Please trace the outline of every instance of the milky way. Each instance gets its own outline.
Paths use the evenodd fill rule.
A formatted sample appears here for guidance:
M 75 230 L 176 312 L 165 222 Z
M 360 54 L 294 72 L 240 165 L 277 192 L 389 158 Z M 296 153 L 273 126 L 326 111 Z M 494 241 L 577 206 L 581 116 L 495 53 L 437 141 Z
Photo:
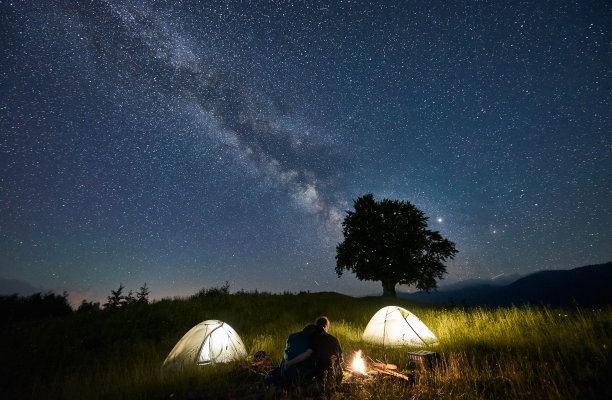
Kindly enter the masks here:
M 136 289 L 146 281 L 155 297 L 183 295 L 228 281 L 232 289 L 281 291 L 332 290 L 354 295 L 380 292 L 379 284 L 334 275 L 335 246 L 341 239 L 340 223 L 352 200 L 365 193 L 412 202 L 430 217 L 429 225 L 457 244 L 459 255 L 449 265 L 449 280 L 528 273 L 541 269 L 564 269 L 612 259 L 610 88 L 610 9 L 605 4 L 559 1 L 517 5 L 506 2 L 298 2 L 101 1 L 89 3 L 65 1 L 1 2 L 0 182 L 0 278 L 17 279 L 42 289 L 67 290 L 80 298 L 101 299 L 120 284 Z

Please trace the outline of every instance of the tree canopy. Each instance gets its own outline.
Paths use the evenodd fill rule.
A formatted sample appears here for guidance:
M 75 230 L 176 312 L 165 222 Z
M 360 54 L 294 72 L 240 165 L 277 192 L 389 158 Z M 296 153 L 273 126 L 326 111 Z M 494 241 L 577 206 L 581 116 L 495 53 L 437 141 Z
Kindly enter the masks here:
M 447 267 L 442 263 L 449 259 L 453 259 L 457 251 L 454 243 L 442 237 L 439 232 L 427 229 L 427 216 L 409 202 L 385 199 L 379 202 L 375 201 L 373 194 L 366 194 L 354 201 L 354 211 L 348 211 L 342 224 L 344 239 L 337 247 L 335 271 L 340 277 L 345 270 L 355 273 L 359 280 L 381 281 L 383 288 L 383 295 L 396 297 L 395 284 L 413 285 L 418 289 L 428 291 L 437 287 L 436 279 L 442 279 Z

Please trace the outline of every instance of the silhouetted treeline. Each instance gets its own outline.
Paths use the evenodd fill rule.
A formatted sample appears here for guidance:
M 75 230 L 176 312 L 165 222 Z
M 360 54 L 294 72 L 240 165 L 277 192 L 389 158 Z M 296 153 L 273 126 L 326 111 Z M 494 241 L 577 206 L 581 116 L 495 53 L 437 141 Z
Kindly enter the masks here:
M 68 294 L 65 292 L 61 295 L 49 292 L 50 293 L 36 293 L 27 297 L 21 297 L 16 294 L 9 296 L 0 296 L 0 324 L 5 324 L 23 320 L 39 319 L 51 316 L 58 316 L 67 315 L 73 312 L 67 298 Z
M 4 325 L 19 321 L 40 319 L 53 316 L 62 316 L 70 314 L 74 311 L 71 306 L 68 300 L 68 293 L 64 292 L 60 295 L 50 292 L 44 293 L 40 292 L 26 297 L 15 294 L 8 296 L 0 296 L 0 325 Z M 150 290 L 145 283 L 135 295 L 131 289 L 127 295 L 122 294 L 124 287 L 121 283 L 117 290 L 111 290 L 111 296 L 108 296 L 108 302 L 103 305 L 106 309 L 112 309 L 132 304 L 141 303 L 148 304 Z M 75 312 L 92 312 L 101 310 L 100 303 L 83 300 Z
M 148 298 L 150 291 L 145 282 L 144 284 L 134 296 L 132 289 L 126 296 L 122 294 L 125 288 L 121 283 L 117 290 L 111 290 L 111 295 L 107 297 L 107 301 L 104 305 L 105 309 L 113 309 L 137 303 L 146 303 L 150 302 Z
M 229 282 L 226 281 L 224 285 L 220 287 L 203 288 L 193 295 L 189 297 L 193 299 L 202 298 L 206 298 L 223 296 L 227 296 L 231 293 L 229 292 L 230 287 Z

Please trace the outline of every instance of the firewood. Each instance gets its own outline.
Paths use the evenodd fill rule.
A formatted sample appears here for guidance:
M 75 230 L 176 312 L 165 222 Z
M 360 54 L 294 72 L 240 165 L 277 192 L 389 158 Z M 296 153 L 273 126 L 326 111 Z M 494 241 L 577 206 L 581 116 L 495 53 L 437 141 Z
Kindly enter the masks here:
M 383 370 L 378 368 L 374 368 L 373 370 L 378 372 L 379 373 L 385 374 L 409 381 L 410 381 L 410 378 L 407 376 L 400 373 L 395 372 L 390 370 Z
M 393 364 L 389 364 L 376 362 L 372 362 L 371 364 L 374 368 L 375 367 L 388 370 L 396 370 L 397 368 L 397 366 Z

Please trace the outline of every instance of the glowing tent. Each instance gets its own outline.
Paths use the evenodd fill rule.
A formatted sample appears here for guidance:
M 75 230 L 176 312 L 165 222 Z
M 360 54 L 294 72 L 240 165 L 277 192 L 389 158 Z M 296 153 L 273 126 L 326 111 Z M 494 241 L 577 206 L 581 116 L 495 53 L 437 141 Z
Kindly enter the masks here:
M 247 354 L 245 347 L 239 336 L 233 328 L 224 322 L 217 320 L 207 320 L 195 326 L 190 330 L 179 340 L 166 359 L 163 364 L 164 367 L 180 368 L 198 365 L 203 365 L 228 362 L 245 358 Z
M 363 334 L 363 339 L 370 342 L 379 343 L 385 346 L 399 346 L 403 345 L 418 346 L 423 346 L 437 343 L 437 339 L 427 326 L 414 315 L 407 310 L 397 306 L 387 306 L 376 312 L 369 322 Z

